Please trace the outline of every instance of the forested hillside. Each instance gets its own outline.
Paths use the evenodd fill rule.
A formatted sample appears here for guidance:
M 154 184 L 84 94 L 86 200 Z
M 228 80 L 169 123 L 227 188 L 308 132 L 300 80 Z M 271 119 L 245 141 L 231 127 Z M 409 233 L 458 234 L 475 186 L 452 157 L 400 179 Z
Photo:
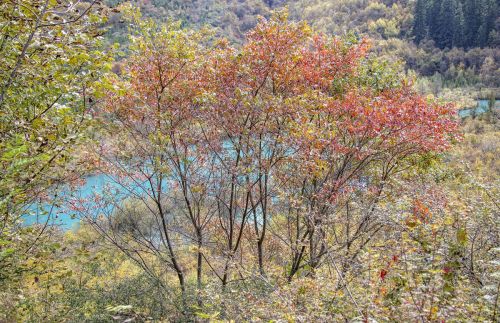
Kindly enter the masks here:
M 437 7 L 441 10 L 441 4 L 446 5 L 446 1 L 365 1 L 359 0 L 337 1 L 322 1 L 300 0 L 289 4 L 295 17 L 308 20 L 314 26 L 325 32 L 341 34 L 351 30 L 374 39 L 374 50 L 379 55 L 384 55 L 403 61 L 407 69 L 413 70 L 427 79 L 430 86 L 426 89 L 438 94 L 442 88 L 468 87 L 479 88 L 485 87 L 498 88 L 500 84 L 500 52 L 498 46 L 499 12 L 495 1 L 474 1 L 473 20 L 466 20 L 469 36 L 474 32 L 475 38 L 470 37 L 469 42 L 461 44 L 455 43 L 444 44 L 439 41 L 439 37 L 453 42 L 453 35 L 459 34 L 450 20 L 456 19 L 455 10 L 451 10 L 448 18 L 431 10 Z M 477 37 L 481 23 L 482 28 L 485 41 Z M 444 35 L 452 27 L 454 34 Z M 467 19 L 471 19 L 472 12 L 468 11 Z M 452 6 L 460 7 L 453 2 Z M 441 25 L 436 26 L 430 23 Z
M 133 3 L 142 9 L 140 10 L 145 16 L 153 18 L 157 21 L 164 22 L 170 20 L 177 21 L 181 21 L 183 26 L 200 28 L 204 26 L 209 26 L 217 29 L 219 36 L 225 36 L 233 42 L 241 43 L 246 33 L 257 24 L 258 16 L 269 17 L 272 8 L 277 7 L 284 2 L 257 0 L 246 0 L 242 1 L 238 0 L 190 0 L 186 1 L 180 0 L 138 0 Z M 127 29 L 119 15 L 114 15 L 110 19 L 111 30 L 108 36 L 112 41 L 116 41 L 123 42 L 127 41 Z M 107 3 L 114 7 L 126 1 L 122 0 L 108 0 Z
M 0 2 L 0 322 L 500 322 L 500 170 L 498 2 L 487 0 L 378 1 L 366 0 L 140 0 L 134 1 L 8 0 Z
M 361 36 L 367 36 L 374 40 L 373 50 L 379 54 L 402 60 L 405 64 L 406 69 L 412 70 L 429 79 L 427 89 L 437 94 L 443 88 L 493 88 L 494 92 L 500 85 L 500 40 L 499 36 L 500 20 L 498 0 L 465 1 L 451 0 L 422 1 L 404 0 L 336 0 L 332 1 L 312 0 L 285 0 L 275 1 L 253 0 L 233 1 L 209 0 L 171 1 L 163 0 L 139 0 L 134 2 L 140 6 L 144 14 L 159 21 L 174 20 L 181 20 L 185 26 L 200 27 L 206 25 L 216 28 L 219 35 L 228 37 L 231 42 L 241 43 L 246 32 L 256 24 L 259 16 L 269 17 L 271 10 L 285 6 L 289 8 L 292 20 L 307 20 L 314 28 L 329 34 L 341 35 L 354 32 Z M 109 35 L 112 41 L 125 41 L 126 27 L 120 23 L 119 15 L 111 18 L 111 31 Z M 122 1 L 110 1 L 111 6 Z

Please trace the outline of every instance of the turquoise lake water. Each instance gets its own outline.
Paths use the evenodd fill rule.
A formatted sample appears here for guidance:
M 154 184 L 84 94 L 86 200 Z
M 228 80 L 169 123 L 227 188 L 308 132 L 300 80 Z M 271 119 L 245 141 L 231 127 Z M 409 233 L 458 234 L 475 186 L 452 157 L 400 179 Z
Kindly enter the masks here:
M 123 201 L 131 197 L 145 196 L 149 185 L 147 182 L 139 182 L 136 180 L 125 179 L 119 180 L 111 176 L 104 174 L 99 174 L 85 178 L 85 183 L 78 187 L 72 189 L 68 187 L 57 190 L 58 197 L 56 203 L 41 203 L 32 205 L 29 209 L 29 214 L 24 215 L 24 221 L 27 225 L 37 223 L 43 224 L 47 222 L 53 225 L 57 225 L 66 230 L 78 228 L 80 221 L 78 211 L 72 210 L 69 201 L 82 200 L 84 204 L 76 203 L 79 206 L 83 205 L 87 208 L 85 212 L 88 215 L 95 216 L 101 213 L 104 209 L 108 215 L 114 205 L 118 205 Z M 98 205 L 93 201 L 98 194 L 102 202 L 104 199 L 112 203 Z M 162 186 L 168 191 L 166 182 Z
M 46 205 L 46 204 L 33 205 L 30 210 L 33 214 L 25 216 L 25 224 L 44 223 L 47 221 L 47 213 L 50 213 L 49 224 L 57 225 L 65 229 L 73 229 L 77 228 L 80 221 L 79 219 L 75 217 L 75 212 L 71 211 L 66 202 L 70 198 L 75 197 L 88 198 L 92 196 L 96 193 L 102 193 L 106 184 L 111 182 L 110 178 L 105 175 L 96 175 L 87 177 L 84 185 L 75 190 L 61 190 L 58 194 L 60 198 L 58 203 Z
M 485 113 L 489 111 L 489 100 L 486 99 L 482 99 L 477 101 L 477 106 L 478 107 L 459 110 L 458 114 L 461 118 L 470 117 L 474 115 L 479 115 Z M 495 102 L 494 109 L 498 111 L 500 111 L 500 100 L 496 100 Z

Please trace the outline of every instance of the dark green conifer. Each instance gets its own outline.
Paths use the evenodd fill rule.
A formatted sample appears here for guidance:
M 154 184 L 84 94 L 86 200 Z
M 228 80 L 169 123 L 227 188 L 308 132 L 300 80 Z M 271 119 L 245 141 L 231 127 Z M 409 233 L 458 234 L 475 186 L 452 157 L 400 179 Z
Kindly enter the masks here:
M 420 41 L 427 37 L 426 14 L 426 1 L 424 0 L 417 0 L 415 10 L 413 26 L 413 34 L 415 38 L 414 38 L 416 43 L 420 43 Z

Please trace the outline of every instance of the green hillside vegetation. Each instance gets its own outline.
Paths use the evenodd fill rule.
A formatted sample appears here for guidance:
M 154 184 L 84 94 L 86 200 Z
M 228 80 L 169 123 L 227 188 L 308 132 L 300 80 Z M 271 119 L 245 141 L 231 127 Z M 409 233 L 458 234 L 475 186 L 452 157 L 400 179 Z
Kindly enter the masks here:
M 354 31 L 361 35 L 366 35 L 375 41 L 373 50 L 379 55 L 383 55 L 402 60 L 407 69 L 415 71 L 421 76 L 439 83 L 439 88 L 471 87 L 476 88 L 498 88 L 500 84 L 500 54 L 498 36 L 500 17 L 494 0 L 480 1 L 475 5 L 474 19 L 467 18 L 468 24 L 464 26 L 470 34 L 476 35 L 479 28 L 488 34 L 485 41 L 479 42 L 479 38 L 475 38 L 466 43 L 451 43 L 447 46 L 438 41 L 438 33 L 447 31 L 429 25 L 432 17 L 439 17 L 442 26 L 453 27 L 453 23 L 443 19 L 459 19 L 454 15 L 444 17 L 430 10 L 444 1 L 364 1 L 360 0 L 326 1 L 298 0 L 290 2 L 290 7 L 294 17 L 307 20 L 318 29 L 328 33 L 341 34 Z M 453 40 L 454 34 L 443 36 Z M 473 31 L 475 22 L 479 25 Z M 457 36 L 459 31 L 452 29 Z
M 291 19 L 308 21 L 314 28 L 327 34 L 340 35 L 355 33 L 360 37 L 366 36 L 373 40 L 373 50 L 378 56 L 382 55 L 393 61 L 402 60 L 407 70 L 413 71 L 433 84 L 432 92 L 437 94 L 444 88 L 490 89 L 497 93 L 500 86 L 500 66 L 499 31 L 500 25 L 498 5 L 495 0 L 448 1 L 376 0 L 283 0 L 279 1 L 247 0 L 230 1 L 212 0 L 169 1 L 164 0 L 137 0 L 133 3 L 140 7 L 145 16 L 151 17 L 158 21 L 181 20 L 184 26 L 199 28 L 203 26 L 215 27 L 219 36 L 227 37 L 231 42 L 239 43 L 243 41 L 245 33 L 257 23 L 258 16 L 269 17 L 271 10 L 285 6 L 289 8 Z M 126 28 L 118 14 L 110 17 L 111 29 L 107 36 L 111 41 L 126 42 Z M 110 1 L 109 5 L 115 5 L 122 1 Z M 450 40 L 450 43 L 443 43 L 440 39 Z M 449 15 L 441 15 L 441 9 Z M 454 32 L 449 35 L 448 28 Z

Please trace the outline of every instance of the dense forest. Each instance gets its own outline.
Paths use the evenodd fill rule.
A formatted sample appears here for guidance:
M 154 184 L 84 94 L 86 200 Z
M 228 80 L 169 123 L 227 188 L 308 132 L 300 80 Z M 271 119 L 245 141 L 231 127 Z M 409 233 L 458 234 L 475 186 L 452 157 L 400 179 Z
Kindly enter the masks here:
M 0 322 L 498 322 L 500 318 L 500 162 L 498 89 L 500 85 L 499 2 L 492 0 L 135 0 L 8 0 L 0 2 Z
M 494 46 L 500 44 L 500 35 L 495 25 L 497 22 L 499 9 L 498 1 L 490 0 L 477 1 L 475 0 L 455 1 L 451 0 L 431 1 L 418 0 L 416 4 L 414 15 L 413 33 L 417 43 L 426 38 L 434 39 L 436 46 L 443 48 L 450 48 L 454 47 L 465 48 Z

